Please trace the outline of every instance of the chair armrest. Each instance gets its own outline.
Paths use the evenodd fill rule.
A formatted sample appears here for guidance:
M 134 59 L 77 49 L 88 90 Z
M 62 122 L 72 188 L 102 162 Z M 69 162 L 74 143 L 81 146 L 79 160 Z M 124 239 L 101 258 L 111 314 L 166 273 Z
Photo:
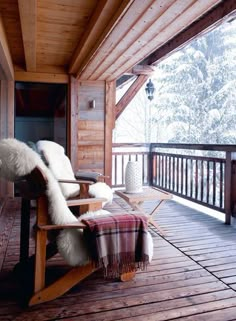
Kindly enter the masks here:
M 68 207 L 84 205 L 91 204 L 102 204 L 102 203 L 107 201 L 107 199 L 105 198 L 86 198 L 82 199 L 75 199 L 67 200 L 67 205 Z
M 48 231 L 52 230 L 69 229 L 85 229 L 86 227 L 87 226 L 83 223 L 78 221 L 78 222 L 71 223 L 65 224 L 57 224 L 43 225 L 39 225 L 36 227 L 40 230 L 43 230 Z
M 71 180 L 59 179 L 58 182 L 61 183 L 65 183 L 80 184 L 85 184 L 90 185 L 94 183 L 93 181 L 77 180 Z

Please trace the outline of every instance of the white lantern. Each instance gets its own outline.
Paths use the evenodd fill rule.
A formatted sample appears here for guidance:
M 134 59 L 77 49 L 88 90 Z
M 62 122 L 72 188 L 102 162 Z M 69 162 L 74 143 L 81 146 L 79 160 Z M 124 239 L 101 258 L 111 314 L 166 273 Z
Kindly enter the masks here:
M 140 193 L 143 191 L 142 186 L 142 168 L 141 163 L 140 163 L 137 161 L 129 161 L 127 164 L 125 172 L 125 181 L 126 193 Z

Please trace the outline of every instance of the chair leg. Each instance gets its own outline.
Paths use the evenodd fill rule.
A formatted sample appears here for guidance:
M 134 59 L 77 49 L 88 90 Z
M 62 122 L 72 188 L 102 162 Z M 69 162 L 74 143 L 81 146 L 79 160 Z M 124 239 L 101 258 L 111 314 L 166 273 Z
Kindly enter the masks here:
M 46 262 L 46 252 L 47 232 L 45 231 L 41 231 L 41 230 L 37 232 L 36 237 L 36 242 L 35 261 L 35 268 L 34 287 L 34 293 L 36 293 L 44 288 L 45 284 L 45 280 Z
M 123 273 L 120 275 L 120 279 L 123 283 L 124 282 L 130 281 L 135 277 L 136 271 L 130 271 L 132 272 Z
M 75 267 L 74 267 L 63 276 L 59 279 L 50 285 L 48 287 L 44 288 L 33 295 L 30 300 L 28 305 L 31 306 L 45 302 L 53 300 L 62 295 L 72 288 L 75 285 L 84 279 L 95 271 L 97 269 L 90 263 L 85 266 Z
M 22 198 L 21 209 L 21 219 L 20 238 L 20 261 L 21 263 L 25 262 L 28 258 L 29 254 L 29 245 L 30 225 L 30 201 L 31 200 Z
M 37 229 L 36 233 L 35 248 L 35 266 L 34 287 L 34 293 L 36 293 L 41 290 L 45 287 L 45 281 L 46 259 L 46 251 L 47 235 L 47 231 Z M 47 213 L 48 205 L 47 200 L 45 196 L 38 198 L 37 211 L 37 225 L 44 224 L 48 223 L 47 222 Z

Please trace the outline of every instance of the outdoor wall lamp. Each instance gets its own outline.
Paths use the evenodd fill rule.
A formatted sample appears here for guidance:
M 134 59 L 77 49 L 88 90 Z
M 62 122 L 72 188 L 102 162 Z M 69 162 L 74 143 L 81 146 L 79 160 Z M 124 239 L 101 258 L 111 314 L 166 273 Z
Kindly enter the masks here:
M 91 100 L 89 102 L 89 108 L 91 109 L 95 109 L 96 105 L 95 99 Z
M 153 83 L 152 82 L 150 78 L 149 81 L 146 86 L 145 89 L 147 96 L 147 98 L 151 101 L 154 97 L 155 88 Z

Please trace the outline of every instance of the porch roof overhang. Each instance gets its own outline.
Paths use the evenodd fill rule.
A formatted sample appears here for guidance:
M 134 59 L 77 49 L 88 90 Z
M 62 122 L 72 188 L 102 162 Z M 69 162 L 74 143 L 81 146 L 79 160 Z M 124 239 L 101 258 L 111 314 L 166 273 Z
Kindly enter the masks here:
M 57 0 L 1 0 L 0 5 L 0 62 L 1 66 L 0 73 L 1 79 L 17 79 L 18 72 L 37 73 L 70 74 L 81 80 L 102 80 L 111 81 L 116 80 L 125 74 L 148 75 L 146 65 L 154 65 L 165 56 L 188 41 L 211 25 L 235 13 L 236 7 L 235 0 L 165 0 L 161 1 L 151 0 L 140 1 L 136 0 L 103 0 L 99 1 L 93 0 L 69 0 L 65 1 Z

